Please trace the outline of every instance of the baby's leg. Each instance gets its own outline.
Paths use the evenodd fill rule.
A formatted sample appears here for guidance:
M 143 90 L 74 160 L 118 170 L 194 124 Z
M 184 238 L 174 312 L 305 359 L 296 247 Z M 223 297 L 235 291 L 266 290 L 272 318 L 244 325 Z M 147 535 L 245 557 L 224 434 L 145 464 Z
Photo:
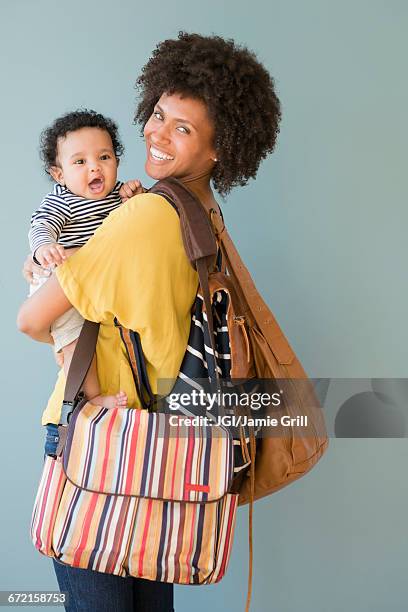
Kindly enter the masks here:
M 101 395 L 96 365 L 96 357 L 94 356 L 91 365 L 84 382 L 83 389 L 85 396 L 91 403 L 107 408 L 126 407 L 127 403 L 127 395 L 122 391 L 115 395 L 105 396 Z M 62 348 L 64 359 L 64 369 L 66 376 L 67 376 L 77 342 L 77 339 L 66 346 Z

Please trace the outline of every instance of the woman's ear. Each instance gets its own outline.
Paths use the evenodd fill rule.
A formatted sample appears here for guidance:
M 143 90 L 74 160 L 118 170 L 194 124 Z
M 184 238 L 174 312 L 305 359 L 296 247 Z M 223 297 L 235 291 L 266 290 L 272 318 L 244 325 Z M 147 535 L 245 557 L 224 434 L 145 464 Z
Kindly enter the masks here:
M 49 173 L 56 182 L 63 186 L 65 185 L 64 180 L 64 174 L 62 168 L 61 168 L 57 166 L 51 166 L 49 169 Z

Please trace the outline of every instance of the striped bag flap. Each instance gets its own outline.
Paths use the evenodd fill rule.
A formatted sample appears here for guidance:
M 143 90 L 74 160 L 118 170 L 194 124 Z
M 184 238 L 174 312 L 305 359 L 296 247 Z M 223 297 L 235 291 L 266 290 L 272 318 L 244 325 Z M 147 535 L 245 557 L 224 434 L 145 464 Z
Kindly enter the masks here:
M 107 409 L 88 403 L 73 416 L 69 426 L 67 440 L 63 455 L 64 470 L 68 478 L 79 488 L 107 494 L 126 495 L 165 500 L 196 502 L 212 502 L 223 497 L 230 487 L 233 475 L 233 442 L 227 429 L 218 425 L 186 424 L 184 416 L 128 408 Z

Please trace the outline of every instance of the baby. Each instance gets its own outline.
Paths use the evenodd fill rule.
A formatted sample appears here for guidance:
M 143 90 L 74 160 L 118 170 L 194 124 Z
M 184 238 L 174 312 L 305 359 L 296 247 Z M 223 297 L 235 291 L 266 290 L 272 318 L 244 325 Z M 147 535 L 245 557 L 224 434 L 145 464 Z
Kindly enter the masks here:
M 44 162 L 46 171 L 56 182 L 53 190 L 45 196 L 40 206 L 32 215 L 29 239 L 33 259 L 42 266 L 51 269 L 60 264 L 80 247 L 84 245 L 109 214 L 131 195 L 135 195 L 144 191 L 139 181 L 130 181 L 124 184 L 117 181 L 117 170 L 120 157 L 124 149 L 119 139 L 117 126 L 113 121 L 91 110 L 78 110 L 64 115 L 43 131 L 41 138 L 41 156 Z M 73 307 L 53 323 L 50 331 L 54 341 L 54 348 L 59 363 L 63 362 L 65 374 L 68 371 L 76 344 L 84 322 L 82 317 Z M 95 356 L 84 383 L 83 389 L 86 397 L 95 404 L 110 408 L 127 405 L 127 395 L 121 391 L 115 396 L 102 396 L 97 375 Z M 30 288 L 30 296 L 47 279 L 38 277 Z

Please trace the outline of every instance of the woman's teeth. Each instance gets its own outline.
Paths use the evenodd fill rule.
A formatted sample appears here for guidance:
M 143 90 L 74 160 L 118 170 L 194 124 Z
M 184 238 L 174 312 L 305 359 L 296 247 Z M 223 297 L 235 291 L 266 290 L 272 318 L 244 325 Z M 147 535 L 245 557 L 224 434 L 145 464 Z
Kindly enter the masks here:
M 154 160 L 174 160 L 174 157 L 172 157 L 151 146 L 150 149 L 150 153 Z

